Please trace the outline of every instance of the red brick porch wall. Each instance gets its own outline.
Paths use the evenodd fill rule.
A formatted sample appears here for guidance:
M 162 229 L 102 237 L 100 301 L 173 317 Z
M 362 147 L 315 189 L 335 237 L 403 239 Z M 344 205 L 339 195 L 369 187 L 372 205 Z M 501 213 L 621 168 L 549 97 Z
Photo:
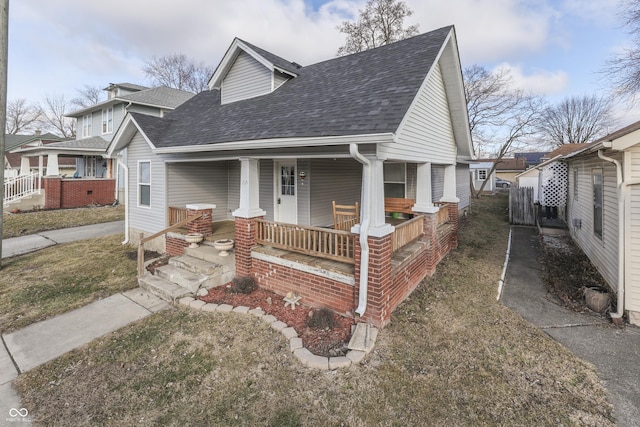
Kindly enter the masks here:
M 201 217 L 192 221 L 187 224 L 187 229 L 189 233 L 202 233 L 205 237 L 212 234 L 212 209 L 202 209 L 198 210 L 194 209 L 187 209 L 187 218 L 192 218 L 201 213 Z M 179 256 L 183 254 L 185 248 L 190 244 L 182 238 L 167 235 L 165 241 L 166 249 L 166 253 L 171 256 Z
M 42 177 L 42 185 L 45 192 L 45 204 L 44 209 L 74 208 L 92 205 L 92 204 L 105 205 L 113 203 L 115 199 L 115 179 L 78 179 L 68 180 L 57 177 Z
M 395 269 L 391 267 L 392 252 L 391 235 L 368 238 L 369 250 L 369 263 L 367 301 L 367 307 L 362 320 L 379 327 L 385 326 L 390 320 L 393 311 L 417 286 L 426 276 L 434 273 L 437 265 L 448 252 L 457 246 L 458 217 L 457 204 L 448 204 L 449 223 L 437 226 L 437 214 L 425 214 L 423 247 Z M 359 294 L 361 247 L 357 237 L 355 248 L 355 287 L 310 273 L 251 257 L 251 248 L 256 245 L 255 232 L 256 224 L 253 219 L 236 218 L 236 275 L 241 276 L 253 276 L 261 286 L 282 295 L 292 290 L 301 296 L 304 304 L 316 307 L 327 307 L 343 315 L 355 315 Z

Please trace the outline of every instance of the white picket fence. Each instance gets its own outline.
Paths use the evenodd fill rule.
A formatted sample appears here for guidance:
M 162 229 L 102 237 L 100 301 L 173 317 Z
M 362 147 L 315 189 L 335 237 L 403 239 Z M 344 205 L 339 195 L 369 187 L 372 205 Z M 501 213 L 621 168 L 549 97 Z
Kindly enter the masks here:
M 25 197 L 38 192 L 41 187 L 41 180 L 38 173 L 34 173 L 27 175 L 22 175 L 15 177 L 6 178 L 4 182 L 4 194 L 3 205 L 5 205 L 12 201 Z

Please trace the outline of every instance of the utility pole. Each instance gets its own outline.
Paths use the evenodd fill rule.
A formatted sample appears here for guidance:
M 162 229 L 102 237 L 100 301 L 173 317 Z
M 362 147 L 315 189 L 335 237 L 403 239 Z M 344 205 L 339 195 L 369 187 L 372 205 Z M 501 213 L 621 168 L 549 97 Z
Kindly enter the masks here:
M 2 164 L 0 168 L 0 182 L 4 183 L 0 189 L 0 194 L 4 207 L 4 186 L 5 164 L 4 160 L 5 154 L 5 140 L 6 118 L 7 90 L 8 49 L 8 22 L 9 0 L 0 0 L 0 157 L 2 160 Z M 0 270 L 2 267 L 2 241 L 4 208 L 2 208 L 0 219 Z

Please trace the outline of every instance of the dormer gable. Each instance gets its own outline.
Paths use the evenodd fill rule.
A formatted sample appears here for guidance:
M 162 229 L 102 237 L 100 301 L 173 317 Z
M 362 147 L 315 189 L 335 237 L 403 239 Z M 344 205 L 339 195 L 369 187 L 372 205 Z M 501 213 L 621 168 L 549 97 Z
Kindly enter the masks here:
M 221 94 L 221 104 L 225 104 L 268 94 L 274 91 L 288 80 L 297 77 L 301 66 L 283 59 L 237 38 L 235 38 L 208 83 L 210 89 L 219 89 Z
M 123 96 L 144 90 L 149 89 L 149 88 L 145 86 L 128 83 L 110 83 L 110 85 L 104 89 L 107 93 L 107 99 L 110 99 Z

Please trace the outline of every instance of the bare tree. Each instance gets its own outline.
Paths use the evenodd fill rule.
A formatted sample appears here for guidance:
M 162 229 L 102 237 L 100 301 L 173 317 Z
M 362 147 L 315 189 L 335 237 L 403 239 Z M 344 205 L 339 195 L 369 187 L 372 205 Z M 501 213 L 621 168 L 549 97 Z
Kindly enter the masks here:
M 38 127 L 43 114 L 42 108 L 37 104 L 29 104 L 25 98 L 20 98 L 8 101 L 6 116 L 6 132 L 12 134 L 17 134 L 26 131 L 31 131 Z
M 530 143 L 529 137 L 536 133 L 544 106 L 544 100 L 540 97 L 532 95 L 514 87 L 510 73 L 507 69 L 501 69 L 491 72 L 480 66 L 475 65 L 468 67 L 464 70 L 465 92 L 468 108 L 469 118 L 472 137 L 476 146 L 481 154 L 493 153 L 496 159 L 487 176 L 491 176 L 501 159 L 518 147 Z M 474 195 L 478 198 L 488 181 L 484 181 L 481 187 Z
M 574 96 L 566 98 L 557 104 L 547 107 L 543 113 L 540 125 L 541 133 L 549 144 L 556 146 L 572 143 L 585 143 L 605 134 L 610 121 L 612 104 L 609 98 L 592 95 L 579 97 Z
M 364 11 L 359 10 L 359 17 L 356 22 L 344 21 L 337 27 L 340 32 L 347 35 L 345 45 L 339 48 L 337 54 L 339 56 L 363 51 L 407 38 L 418 34 L 418 25 L 413 25 L 406 28 L 403 27 L 404 19 L 413 13 L 403 1 L 393 0 L 369 0 Z
M 45 96 L 44 107 L 44 122 L 57 133 L 63 137 L 68 138 L 75 137 L 76 131 L 76 120 L 65 116 L 69 109 L 70 105 L 70 101 L 63 94 L 49 95 L 49 94 Z
M 640 93 L 640 0 L 622 0 L 621 5 L 620 16 L 623 24 L 631 38 L 631 42 L 630 47 L 625 48 L 616 53 L 606 62 L 602 72 L 606 79 L 607 84 L 612 86 L 616 94 L 620 97 L 633 103 L 637 94 Z
M 203 62 L 196 62 L 186 57 L 186 55 L 177 53 L 161 57 L 152 57 L 146 61 L 143 67 L 143 71 L 152 84 L 171 87 L 177 89 L 198 93 L 208 89 L 207 83 L 213 72 L 213 67 L 207 65 Z
M 102 95 L 102 89 L 98 86 L 85 85 L 81 88 L 76 90 L 77 96 L 71 100 L 71 104 L 75 107 L 80 109 L 89 107 L 99 103 Z

